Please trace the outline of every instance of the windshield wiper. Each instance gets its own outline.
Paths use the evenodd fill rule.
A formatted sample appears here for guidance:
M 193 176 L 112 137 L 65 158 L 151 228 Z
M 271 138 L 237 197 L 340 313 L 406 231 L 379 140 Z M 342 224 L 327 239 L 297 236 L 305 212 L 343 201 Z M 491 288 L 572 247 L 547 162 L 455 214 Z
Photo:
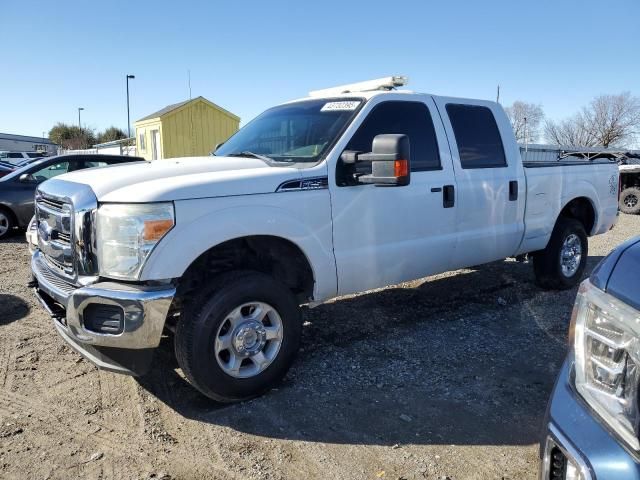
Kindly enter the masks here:
M 273 161 L 273 159 L 267 156 L 258 154 L 250 151 L 244 151 L 240 152 L 228 154 L 225 156 L 232 157 L 247 157 L 254 158 L 269 162 L 269 161 Z

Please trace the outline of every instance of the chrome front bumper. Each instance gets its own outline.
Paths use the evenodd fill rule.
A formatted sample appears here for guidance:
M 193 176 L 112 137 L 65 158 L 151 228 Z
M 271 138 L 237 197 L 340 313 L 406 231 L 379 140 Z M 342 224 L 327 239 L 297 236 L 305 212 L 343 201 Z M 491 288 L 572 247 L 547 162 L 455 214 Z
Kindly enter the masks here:
M 109 282 L 98 282 L 88 286 L 80 287 L 67 283 L 51 270 L 38 249 L 32 256 L 31 264 L 36 294 L 43 305 L 54 318 L 55 325 L 61 336 L 77 350 L 98 365 L 102 366 L 82 350 L 83 346 L 138 350 L 155 348 L 159 345 L 167 314 L 176 291 L 173 286 L 166 285 L 156 287 Z M 111 305 L 120 307 L 124 313 L 123 328 L 122 332 L 115 334 L 98 333 L 85 328 L 83 318 L 84 310 L 91 304 Z

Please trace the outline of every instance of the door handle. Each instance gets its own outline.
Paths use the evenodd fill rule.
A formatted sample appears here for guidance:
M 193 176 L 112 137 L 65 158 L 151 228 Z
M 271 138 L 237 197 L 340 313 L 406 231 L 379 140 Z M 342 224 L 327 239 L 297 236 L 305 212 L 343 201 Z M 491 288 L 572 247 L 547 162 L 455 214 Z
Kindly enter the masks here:
M 516 201 L 518 198 L 518 181 L 509 181 L 509 201 Z
M 443 188 L 443 208 L 450 208 L 454 207 L 455 203 L 455 189 L 453 185 L 444 185 Z

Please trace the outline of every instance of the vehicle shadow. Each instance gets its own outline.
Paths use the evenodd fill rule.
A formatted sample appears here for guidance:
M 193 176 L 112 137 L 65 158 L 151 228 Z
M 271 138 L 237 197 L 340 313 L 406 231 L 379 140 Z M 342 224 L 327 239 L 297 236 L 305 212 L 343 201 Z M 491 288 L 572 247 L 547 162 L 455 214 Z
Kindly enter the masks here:
M 0 326 L 8 324 L 25 317 L 30 313 L 30 307 L 24 300 L 17 296 L 9 294 L 0 293 Z
M 23 245 L 26 244 L 25 233 L 25 228 L 15 228 L 8 232 L 4 238 L 0 239 L 0 243 L 7 244 L 19 244 Z
M 567 348 L 566 334 L 576 289 L 559 292 L 541 290 L 534 284 L 531 265 L 508 260 L 445 274 L 378 291 L 343 298 L 304 311 L 303 347 L 299 358 L 281 385 L 266 395 L 240 404 L 222 405 L 209 401 L 186 382 L 175 361 L 171 337 L 166 337 L 158 350 L 154 370 L 138 380 L 140 385 L 183 417 L 265 437 L 332 443 L 389 445 L 414 444 L 526 445 L 538 442 L 546 403 Z M 586 276 L 602 257 L 590 257 Z

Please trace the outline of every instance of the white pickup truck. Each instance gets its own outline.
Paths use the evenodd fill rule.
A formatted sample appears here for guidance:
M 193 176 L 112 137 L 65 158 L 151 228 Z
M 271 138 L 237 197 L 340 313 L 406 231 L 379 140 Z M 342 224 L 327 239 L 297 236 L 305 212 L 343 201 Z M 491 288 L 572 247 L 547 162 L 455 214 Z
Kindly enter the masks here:
M 499 104 L 487 101 L 444 97 L 396 90 L 404 82 L 401 76 L 313 92 L 310 97 L 273 107 L 255 118 L 208 157 L 171 159 L 64 174 L 41 184 L 36 194 L 38 246 L 31 260 L 35 292 L 54 318 L 55 329 L 71 346 L 100 367 L 121 373 L 142 374 L 147 370 L 164 331 L 173 332 L 176 357 L 188 380 L 207 397 L 224 402 L 243 400 L 266 391 L 285 374 L 298 350 L 302 327 L 299 306 L 451 270 L 529 253 L 538 283 L 545 288 L 570 288 L 581 279 L 587 256 L 587 237 L 606 232 L 615 225 L 618 209 L 618 165 L 607 161 L 523 164 L 509 121 Z

